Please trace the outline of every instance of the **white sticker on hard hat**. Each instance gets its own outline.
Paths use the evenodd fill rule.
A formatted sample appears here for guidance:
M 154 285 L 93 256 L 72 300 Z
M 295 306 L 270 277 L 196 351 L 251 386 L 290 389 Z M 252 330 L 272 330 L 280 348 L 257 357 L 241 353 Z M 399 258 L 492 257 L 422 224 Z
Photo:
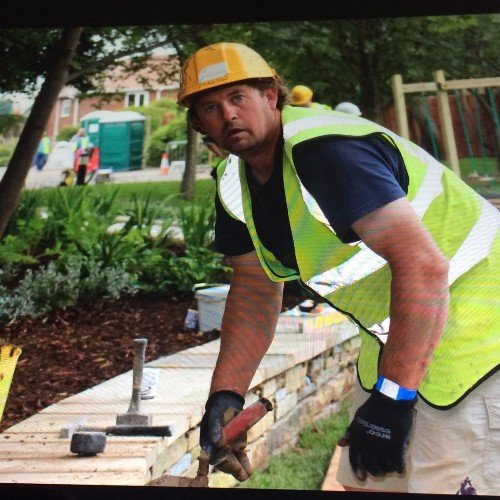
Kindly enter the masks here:
M 213 64 L 206 67 L 201 70 L 198 75 L 198 79 L 199 83 L 202 83 L 226 76 L 228 72 L 226 62 L 225 61 L 219 63 Z

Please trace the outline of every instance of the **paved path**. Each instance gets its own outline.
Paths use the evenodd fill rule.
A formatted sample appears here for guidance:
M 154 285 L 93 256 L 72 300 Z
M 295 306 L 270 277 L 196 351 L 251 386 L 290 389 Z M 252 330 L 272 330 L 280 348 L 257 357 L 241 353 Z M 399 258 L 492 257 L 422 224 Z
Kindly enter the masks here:
M 169 174 L 162 174 L 160 167 L 149 167 L 139 170 L 117 172 L 113 172 L 110 176 L 111 183 L 152 182 L 177 181 L 182 180 L 182 172 L 174 168 L 170 170 Z M 35 168 L 31 168 L 26 179 L 26 188 L 32 189 L 58 186 L 62 179 L 62 174 L 60 169 L 45 169 L 39 172 Z M 198 165 L 196 172 L 196 179 L 203 179 L 210 178 L 210 174 L 211 168 L 207 165 Z M 0 180 L 3 176 L 7 167 L 0 167 Z

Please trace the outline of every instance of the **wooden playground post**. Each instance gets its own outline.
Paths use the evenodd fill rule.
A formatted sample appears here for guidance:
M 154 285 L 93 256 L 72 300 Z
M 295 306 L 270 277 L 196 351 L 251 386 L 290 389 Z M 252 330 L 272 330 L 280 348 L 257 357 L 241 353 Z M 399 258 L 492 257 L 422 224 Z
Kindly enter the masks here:
M 434 79 L 436 83 L 436 92 L 443 135 L 443 139 L 446 157 L 452 170 L 460 177 L 460 170 L 458 157 L 452 122 L 447 90 L 445 88 L 445 78 L 443 70 L 438 70 L 434 72 Z
M 394 98 L 398 130 L 399 135 L 406 139 L 410 139 L 408 123 L 403 85 L 402 78 L 401 74 L 394 74 L 391 79 Z

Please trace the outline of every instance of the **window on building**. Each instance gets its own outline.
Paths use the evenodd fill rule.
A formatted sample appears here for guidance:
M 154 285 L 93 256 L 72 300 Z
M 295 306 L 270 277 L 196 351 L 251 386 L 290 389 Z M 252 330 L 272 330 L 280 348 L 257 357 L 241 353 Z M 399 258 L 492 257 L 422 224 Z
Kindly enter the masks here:
M 60 116 L 62 117 L 66 117 L 70 116 L 71 106 L 71 100 L 69 99 L 62 99 L 61 103 L 61 107 Z
M 128 92 L 125 97 L 125 107 L 134 106 L 144 106 L 148 105 L 149 101 L 149 92 Z

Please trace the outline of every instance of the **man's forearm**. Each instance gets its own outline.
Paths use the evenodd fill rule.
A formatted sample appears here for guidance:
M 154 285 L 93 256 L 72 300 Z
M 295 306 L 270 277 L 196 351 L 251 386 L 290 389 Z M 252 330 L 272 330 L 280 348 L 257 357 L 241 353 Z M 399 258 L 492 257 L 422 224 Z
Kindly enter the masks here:
M 429 363 L 433 353 L 439 342 L 447 319 L 449 297 L 447 275 L 447 266 L 438 261 L 428 270 L 416 269 L 411 274 L 407 268 L 405 272 L 394 270 L 392 278 L 390 315 L 391 319 L 388 339 L 383 352 L 379 369 L 379 373 L 385 377 L 407 388 L 416 389 L 425 375 Z
M 254 255 L 247 258 L 243 257 L 235 260 L 233 277 L 225 308 L 221 331 L 221 346 L 211 385 L 210 394 L 219 390 L 231 390 L 245 396 L 252 379 L 261 360 L 268 349 L 272 341 L 281 307 L 283 284 L 271 282 L 264 273 L 257 259 Z

